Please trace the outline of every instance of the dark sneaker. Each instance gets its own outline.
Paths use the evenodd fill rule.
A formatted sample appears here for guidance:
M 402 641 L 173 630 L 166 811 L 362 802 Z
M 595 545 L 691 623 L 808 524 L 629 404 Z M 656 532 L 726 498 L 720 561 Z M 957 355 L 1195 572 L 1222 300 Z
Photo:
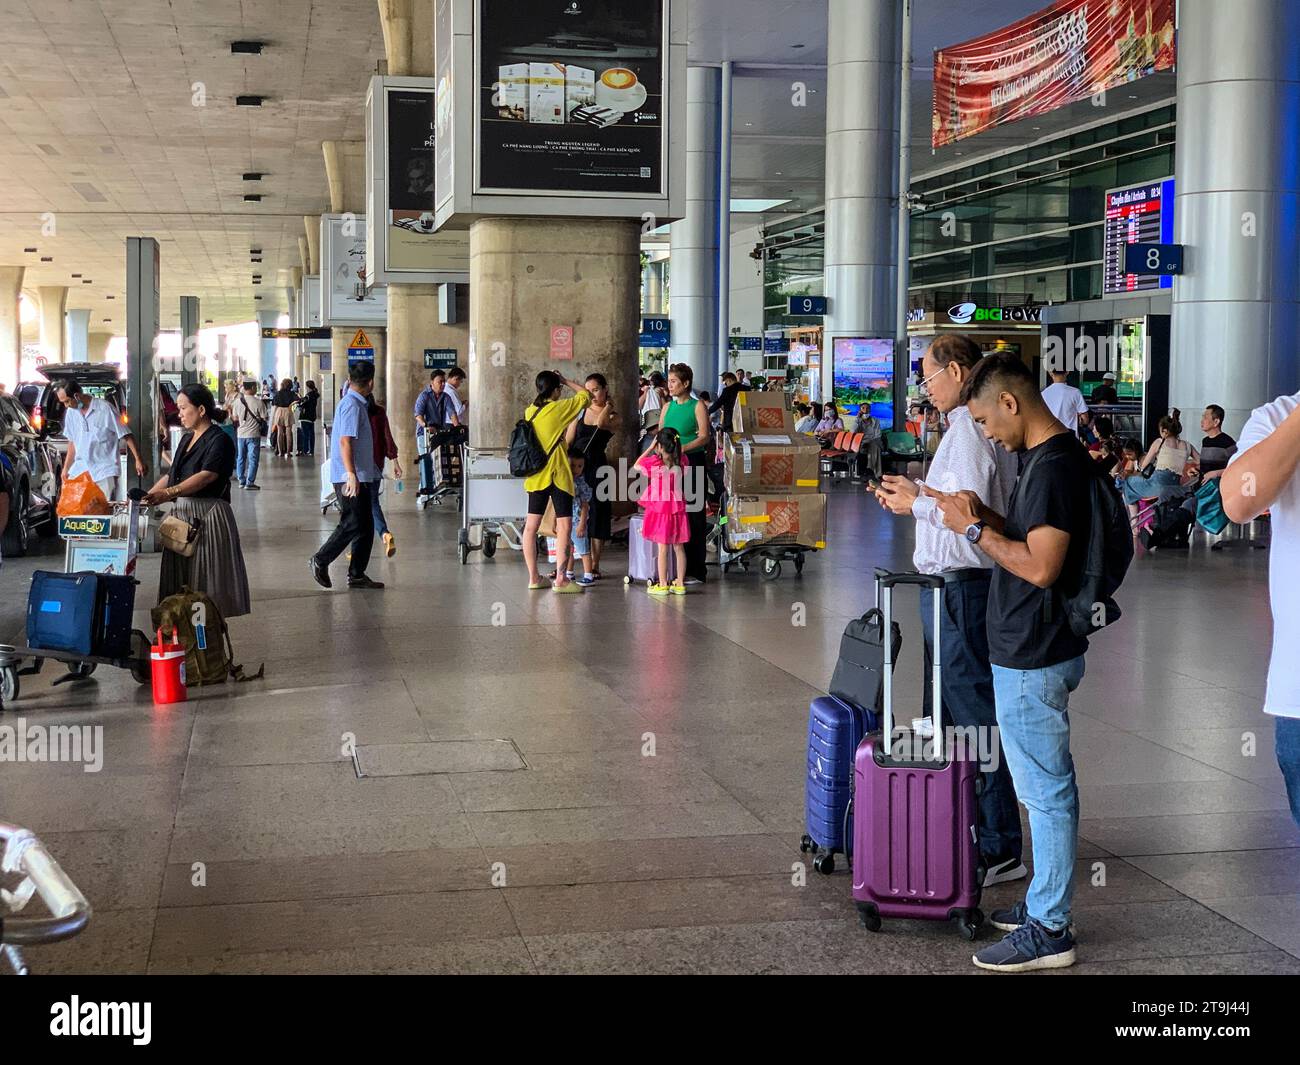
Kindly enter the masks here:
M 383 582 L 376 581 L 364 575 L 360 577 L 349 577 L 347 583 L 348 589 L 383 589 L 385 586 Z
M 1013 858 L 1002 861 L 991 859 L 986 862 L 987 869 L 983 885 L 986 889 L 1000 883 L 1009 882 L 1025 878 L 1028 874 L 1027 869 L 1019 859 Z
M 991 971 L 1018 972 L 1040 969 L 1069 967 L 1075 963 L 1075 939 L 1068 928 L 1054 935 L 1031 918 L 1027 923 L 1011 932 L 1000 941 L 985 948 L 971 957 L 977 967 Z
M 320 563 L 314 555 L 308 559 L 310 569 L 314 579 L 322 587 L 328 589 L 332 588 L 332 583 L 327 567 Z
M 244 487 L 248 490 L 257 491 L 261 491 L 261 486 L 251 483 L 249 483 Z
M 989 922 L 993 927 L 1005 932 L 1010 932 L 1024 926 L 1029 921 L 1026 903 L 1022 900 L 1009 908 L 991 911 Z

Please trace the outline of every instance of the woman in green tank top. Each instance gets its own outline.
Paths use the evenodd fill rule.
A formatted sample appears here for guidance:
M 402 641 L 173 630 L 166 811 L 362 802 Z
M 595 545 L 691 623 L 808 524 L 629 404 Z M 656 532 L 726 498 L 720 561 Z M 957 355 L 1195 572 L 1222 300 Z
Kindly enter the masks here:
M 693 373 L 688 365 L 680 363 L 670 366 L 668 374 L 668 388 L 671 399 L 661 414 L 660 428 L 674 428 L 681 440 L 683 461 L 690 464 L 687 487 L 687 515 L 692 537 L 686 546 L 686 583 L 704 583 L 706 576 L 706 543 L 707 531 L 704 508 L 706 450 L 711 440 L 707 404 L 692 397 Z

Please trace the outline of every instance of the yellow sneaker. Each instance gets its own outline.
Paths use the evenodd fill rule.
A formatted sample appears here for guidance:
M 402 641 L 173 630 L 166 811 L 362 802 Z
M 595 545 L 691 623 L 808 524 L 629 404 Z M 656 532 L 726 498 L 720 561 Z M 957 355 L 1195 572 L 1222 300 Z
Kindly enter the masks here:
M 670 590 L 673 595 L 687 595 L 687 590 L 684 584 L 679 581 L 672 584 Z
M 383 533 L 383 542 L 385 546 L 385 556 L 390 558 L 394 556 L 396 550 L 395 539 L 390 532 Z
M 648 594 L 654 596 L 663 597 L 670 594 L 669 587 L 665 585 L 657 584 L 651 584 L 648 588 Z

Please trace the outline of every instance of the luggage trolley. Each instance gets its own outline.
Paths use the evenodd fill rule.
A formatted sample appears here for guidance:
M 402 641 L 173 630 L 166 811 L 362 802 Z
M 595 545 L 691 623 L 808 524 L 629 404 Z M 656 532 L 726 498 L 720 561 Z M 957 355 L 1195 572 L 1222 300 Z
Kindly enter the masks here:
M 92 910 L 85 897 L 32 832 L 16 825 L 0 822 L 0 872 L 24 877 L 18 888 L 0 898 L 4 905 L 0 905 L 0 955 L 18 976 L 30 973 L 23 952 L 24 947 L 53 943 L 71 938 L 83 930 L 92 916 Z M 49 912 L 49 916 L 12 916 L 22 911 L 33 895 L 38 895 Z
M 458 555 L 462 564 L 467 564 L 470 552 L 481 550 L 486 558 L 494 557 L 499 539 L 503 540 L 511 550 L 522 551 L 528 499 L 524 479 L 516 477 L 510 472 L 507 452 L 475 449 L 466 445 L 464 449 L 462 516 L 462 525 L 458 535 Z M 477 526 L 480 530 L 479 544 L 472 543 L 471 529 Z
M 733 564 L 748 572 L 751 562 L 758 564 L 762 581 L 775 581 L 781 576 L 783 562 L 792 562 L 797 576 L 801 575 L 807 554 L 816 552 L 818 548 L 800 544 L 767 542 L 750 547 L 742 543 L 735 545 L 728 535 L 727 502 L 728 493 L 724 492 L 720 501 L 718 520 L 709 534 L 708 541 L 716 547 L 717 553 L 716 563 L 724 574 L 729 573 Z
M 113 514 L 104 516 L 68 516 L 58 518 L 59 533 L 66 543 L 64 571 L 68 573 L 97 573 L 133 576 L 140 544 L 140 531 L 143 524 L 143 508 L 136 500 L 111 503 Z M 140 630 L 132 630 L 129 654 L 124 657 L 88 656 L 63 651 L 25 646 L 25 638 L 13 645 L 0 644 L 0 709 L 20 695 L 20 677 L 39 674 L 46 659 L 66 663 L 67 673 L 52 682 L 56 684 L 90 677 L 100 663 L 128 670 L 139 684 L 151 683 L 150 638 Z
M 416 506 L 422 510 L 431 505 L 441 505 L 444 500 L 455 497 L 457 509 L 463 509 L 464 453 L 468 434 L 465 427 L 447 427 L 431 432 L 427 429 L 417 431 L 417 458 L 420 472 Z

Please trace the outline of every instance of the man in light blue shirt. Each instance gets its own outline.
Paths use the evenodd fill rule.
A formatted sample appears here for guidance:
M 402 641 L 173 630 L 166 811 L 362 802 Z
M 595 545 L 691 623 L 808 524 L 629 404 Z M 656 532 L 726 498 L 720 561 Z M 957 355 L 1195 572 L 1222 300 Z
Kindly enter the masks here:
M 349 367 L 349 387 L 336 408 L 332 427 L 329 460 L 330 477 L 339 503 L 341 517 L 337 528 L 320 550 L 308 560 L 315 582 L 326 588 L 332 587 L 328 568 L 350 543 L 352 550 L 347 582 L 349 589 L 380 589 L 385 585 L 369 578 L 365 572 L 371 553 L 374 537 L 371 494 L 376 473 L 372 430 L 369 417 L 368 400 L 374 386 L 374 363 L 362 360 Z

